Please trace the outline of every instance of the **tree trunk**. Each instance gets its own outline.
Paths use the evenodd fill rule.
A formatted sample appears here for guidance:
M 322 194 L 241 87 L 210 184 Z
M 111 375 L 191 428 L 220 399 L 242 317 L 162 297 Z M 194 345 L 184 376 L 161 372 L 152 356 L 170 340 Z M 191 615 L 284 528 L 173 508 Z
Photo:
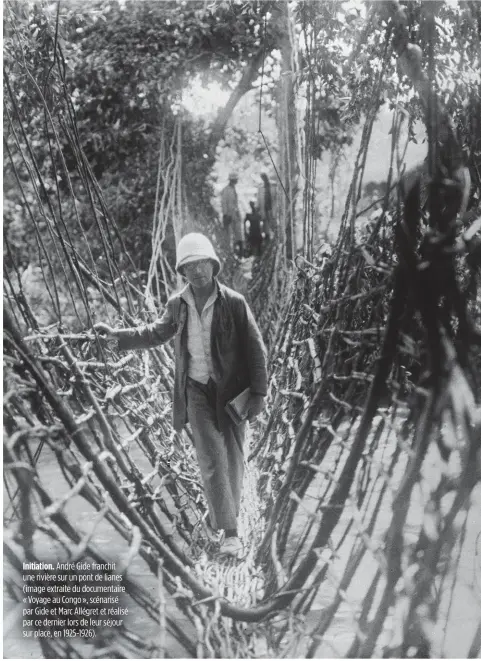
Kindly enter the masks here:
M 253 83 L 258 76 L 260 67 L 262 66 L 263 59 L 267 56 L 272 48 L 269 44 L 264 44 L 253 56 L 245 68 L 242 76 L 237 86 L 230 96 L 225 106 L 219 110 L 215 121 L 212 127 L 212 144 L 216 146 L 224 134 L 225 129 L 230 118 L 237 104 L 244 95 L 252 89 Z
M 285 230 L 286 255 L 288 259 L 292 259 L 297 249 L 301 247 L 297 230 L 301 228 L 296 228 L 296 203 L 299 190 L 298 133 L 294 83 L 294 64 L 295 50 L 291 41 L 287 0 L 283 0 L 276 3 L 273 9 L 273 17 L 277 38 L 277 45 L 281 53 L 281 74 L 278 93 L 278 105 L 279 109 L 277 118 L 279 130 L 280 158 L 280 175 L 285 191 L 283 198 L 279 207 L 281 211 L 281 227 Z

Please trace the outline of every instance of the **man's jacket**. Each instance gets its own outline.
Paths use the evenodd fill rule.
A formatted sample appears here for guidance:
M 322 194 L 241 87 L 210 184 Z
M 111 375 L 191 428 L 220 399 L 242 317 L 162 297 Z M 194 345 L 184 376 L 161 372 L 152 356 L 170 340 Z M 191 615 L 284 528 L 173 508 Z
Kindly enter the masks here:
M 219 425 L 227 423 L 227 415 L 224 410 L 225 404 L 248 386 L 254 394 L 267 395 L 266 351 L 260 332 L 250 309 L 242 295 L 217 282 L 218 288 L 218 295 L 215 301 L 211 329 L 211 350 L 214 374 L 217 385 L 217 414 Z M 169 298 L 164 315 L 151 324 L 119 331 L 119 350 L 146 349 L 159 345 L 174 337 L 175 369 L 173 404 L 173 422 L 175 430 L 180 431 L 187 421 L 186 388 L 188 361 L 187 338 L 187 304 L 181 296 L 185 289 Z

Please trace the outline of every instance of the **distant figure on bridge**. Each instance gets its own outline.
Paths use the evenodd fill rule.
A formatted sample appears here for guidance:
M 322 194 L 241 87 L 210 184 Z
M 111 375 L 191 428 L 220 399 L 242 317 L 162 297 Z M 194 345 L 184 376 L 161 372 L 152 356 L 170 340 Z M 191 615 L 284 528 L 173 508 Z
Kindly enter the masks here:
M 149 349 L 174 338 L 175 371 L 173 403 L 174 428 L 179 432 L 189 421 L 209 511 L 209 526 L 215 530 L 222 529 L 226 532 L 219 554 L 238 557 L 243 547 L 237 529 L 244 470 L 244 455 L 245 423 L 240 417 L 232 419 L 226 409 L 226 404 L 242 393 L 247 418 L 252 421 L 263 410 L 267 387 L 266 353 L 261 334 L 244 296 L 220 283 L 217 279 L 221 264 L 209 239 L 198 233 L 189 233 L 180 240 L 177 249 L 176 269 L 188 282 L 183 289 L 169 298 L 163 315 L 152 323 L 128 329 L 114 329 L 102 322 L 96 324 L 95 329 L 110 339 L 117 339 L 119 350 Z
M 249 254 L 253 256 L 260 256 L 262 247 L 262 223 L 261 216 L 258 209 L 257 209 L 254 201 L 249 201 L 251 211 L 245 216 L 245 236 Z
M 258 206 L 261 217 L 266 241 L 269 241 L 274 231 L 273 200 L 272 189 L 271 184 L 266 173 L 261 174 L 262 183 L 258 189 Z
M 241 216 L 239 209 L 237 192 L 235 187 L 238 181 L 238 176 L 236 172 L 229 173 L 229 184 L 221 191 L 221 208 L 223 225 L 226 232 L 228 244 L 231 250 L 239 257 L 243 257 L 243 232 Z

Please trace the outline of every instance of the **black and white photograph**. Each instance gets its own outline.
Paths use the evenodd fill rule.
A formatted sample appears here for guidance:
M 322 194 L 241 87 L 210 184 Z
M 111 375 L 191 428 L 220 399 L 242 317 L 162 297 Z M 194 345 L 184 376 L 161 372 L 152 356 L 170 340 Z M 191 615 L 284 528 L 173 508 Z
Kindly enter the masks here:
M 3 0 L 3 659 L 206 659 L 481 658 L 481 0 Z

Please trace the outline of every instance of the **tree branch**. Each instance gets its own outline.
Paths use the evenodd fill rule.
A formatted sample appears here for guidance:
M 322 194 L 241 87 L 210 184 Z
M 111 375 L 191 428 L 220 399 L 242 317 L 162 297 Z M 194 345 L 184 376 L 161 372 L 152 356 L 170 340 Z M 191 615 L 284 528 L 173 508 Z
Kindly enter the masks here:
M 240 81 L 228 100 L 225 106 L 220 109 L 214 122 L 212 128 L 212 141 L 216 144 L 222 138 L 227 124 L 235 108 L 242 96 L 252 89 L 252 86 L 258 74 L 259 69 L 266 54 L 269 54 L 273 47 L 273 44 L 263 44 L 253 56 L 245 68 Z

